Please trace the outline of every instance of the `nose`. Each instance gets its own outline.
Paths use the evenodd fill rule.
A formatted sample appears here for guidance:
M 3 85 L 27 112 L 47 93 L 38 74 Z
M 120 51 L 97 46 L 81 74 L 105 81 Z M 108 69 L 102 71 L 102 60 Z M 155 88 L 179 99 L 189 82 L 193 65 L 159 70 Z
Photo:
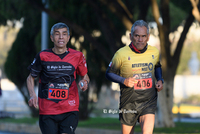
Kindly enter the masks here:
M 63 38 L 63 36 L 64 35 L 60 34 L 59 38 Z
M 139 39 L 137 40 L 142 41 L 143 40 L 142 37 L 139 36 Z

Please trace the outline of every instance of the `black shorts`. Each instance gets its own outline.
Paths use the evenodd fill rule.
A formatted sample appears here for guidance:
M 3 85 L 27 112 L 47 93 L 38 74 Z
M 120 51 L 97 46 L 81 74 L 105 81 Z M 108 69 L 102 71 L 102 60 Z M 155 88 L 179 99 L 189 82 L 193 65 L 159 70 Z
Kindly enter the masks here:
M 72 111 L 74 112 L 68 112 L 63 114 L 55 115 L 40 115 L 39 118 L 39 125 L 42 132 L 42 134 L 60 134 L 65 133 L 70 134 L 74 134 L 76 128 L 78 124 L 78 119 L 79 115 L 77 114 L 80 112 L 76 111 Z
M 153 104 L 146 108 L 139 114 L 135 111 L 133 110 L 125 110 L 125 113 L 124 110 L 120 110 L 122 111 L 119 113 L 119 119 L 121 123 L 129 126 L 136 126 L 134 125 L 138 122 L 137 121 L 139 122 L 139 117 L 146 114 L 155 114 L 157 103 Z

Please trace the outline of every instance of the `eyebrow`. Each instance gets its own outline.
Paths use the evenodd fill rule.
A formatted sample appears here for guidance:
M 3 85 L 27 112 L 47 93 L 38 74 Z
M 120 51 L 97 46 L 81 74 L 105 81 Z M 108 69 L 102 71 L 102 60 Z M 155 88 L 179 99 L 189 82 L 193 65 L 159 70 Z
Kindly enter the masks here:
M 63 31 L 62 33 L 69 33 L 67 31 Z M 54 33 L 58 33 L 57 32 L 59 33 L 59 31 L 54 31 Z

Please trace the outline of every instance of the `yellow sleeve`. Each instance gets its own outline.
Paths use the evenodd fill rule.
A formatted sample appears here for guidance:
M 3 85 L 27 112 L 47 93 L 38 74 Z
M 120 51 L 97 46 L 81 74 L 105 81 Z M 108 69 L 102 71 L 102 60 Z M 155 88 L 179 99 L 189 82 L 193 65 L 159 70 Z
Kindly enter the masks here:
M 109 66 L 110 68 L 110 72 L 114 73 L 119 75 L 121 66 L 122 66 L 122 61 L 120 53 L 117 51 L 112 59 L 112 60 Z

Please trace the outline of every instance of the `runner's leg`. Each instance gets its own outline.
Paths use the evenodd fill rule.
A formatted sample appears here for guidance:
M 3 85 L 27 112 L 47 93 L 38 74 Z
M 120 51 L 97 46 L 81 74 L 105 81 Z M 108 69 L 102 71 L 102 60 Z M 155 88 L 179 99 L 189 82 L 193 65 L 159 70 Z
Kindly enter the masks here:
M 141 128 L 143 134 L 153 134 L 154 125 L 155 119 L 155 114 L 146 114 L 141 116 L 140 116 L 139 120 Z
M 121 123 L 122 134 L 134 134 L 134 126 L 129 126 Z
M 53 118 L 53 116 L 49 115 L 40 115 L 39 118 L 39 125 L 42 133 L 45 134 L 57 134 L 58 132 L 58 123 L 56 123 L 56 122 Z
M 74 134 L 76 128 L 78 124 L 79 116 L 78 111 L 72 111 L 74 112 L 70 112 L 60 115 L 59 119 L 60 117 L 59 129 L 61 133 L 62 134 Z

